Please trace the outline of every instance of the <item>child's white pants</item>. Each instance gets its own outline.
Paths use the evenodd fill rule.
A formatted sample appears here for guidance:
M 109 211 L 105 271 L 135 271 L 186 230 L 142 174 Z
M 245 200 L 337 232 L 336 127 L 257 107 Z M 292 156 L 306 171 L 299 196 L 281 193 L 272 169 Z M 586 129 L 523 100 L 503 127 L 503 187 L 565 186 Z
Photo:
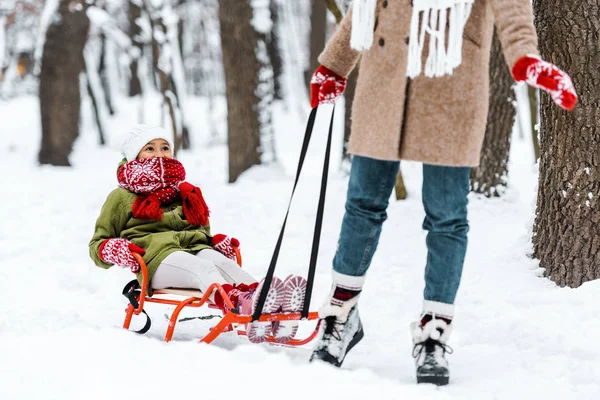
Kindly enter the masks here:
M 153 289 L 172 288 L 179 288 L 198 289 L 203 292 L 213 283 L 224 284 L 242 283 L 249 284 L 256 282 L 254 278 L 244 270 L 238 266 L 236 262 L 226 257 L 221 253 L 211 249 L 206 249 L 198 252 L 196 255 L 182 251 L 177 251 L 172 253 L 161 262 L 151 281 L 151 285 Z

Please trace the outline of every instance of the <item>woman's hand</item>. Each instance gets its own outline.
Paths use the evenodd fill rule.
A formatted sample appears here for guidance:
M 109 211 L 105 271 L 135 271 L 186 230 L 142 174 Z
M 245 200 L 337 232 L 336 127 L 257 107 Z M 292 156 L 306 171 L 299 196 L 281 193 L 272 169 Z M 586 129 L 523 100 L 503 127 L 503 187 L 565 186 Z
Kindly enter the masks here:
M 567 110 L 572 110 L 577 102 L 577 96 L 570 76 L 554 65 L 541 59 L 536 56 L 522 56 L 515 64 L 512 70 L 513 77 L 517 82 L 524 81 L 530 86 L 544 90 L 549 93 L 554 102 L 559 106 Z
M 321 104 L 329 103 L 332 104 L 342 95 L 346 87 L 347 79 L 341 76 L 321 65 L 313 74 L 310 84 L 311 93 L 310 97 L 311 108 L 314 108 Z

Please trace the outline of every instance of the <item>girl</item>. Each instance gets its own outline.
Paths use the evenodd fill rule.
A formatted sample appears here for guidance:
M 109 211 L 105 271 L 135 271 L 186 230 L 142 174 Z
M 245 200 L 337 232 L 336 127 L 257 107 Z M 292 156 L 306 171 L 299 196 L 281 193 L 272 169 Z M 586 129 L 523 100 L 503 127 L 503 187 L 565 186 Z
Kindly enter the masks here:
M 262 287 L 253 277 L 237 265 L 233 248 L 239 245 L 237 239 L 221 235 L 210 236 L 209 211 L 199 188 L 185 181 L 185 170 L 182 164 L 172 157 L 172 140 L 167 131 L 158 126 L 138 125 L 126 134 L 120 148 L 125 158 L 119 165 L 117 174 L 119 186 L 108 195 L 95 226 L 95 232 L 89 244 L 90 256 L 97 266 L 108 269 L 114 264 L 126 267 L 139 274 L 139 266 L 131 253 L 136 252 L 142 255 L 148 268 L 150 290 L 170 287 L 199 289 L 204 292 L 213 283 L 220 283 L 233 304 L 243 314 L 252 314 Z M 283 281 L 277 277 L 273 278 L 263 310 L 267 313 L 299 311 L 303 302 L 307 281 L 302 277 L 290 275 Z M 279 343 L 287 343 L 293 338 L 297 330 L 298 321 L 283 321 L 278 323 L 264 322 L 251 322 L 246 328 L 249 341 L 256 343 L 264 342 L 271 333 Z M 210 299 L 226 313 L 224 301 L 218 293 L 213 293 Z

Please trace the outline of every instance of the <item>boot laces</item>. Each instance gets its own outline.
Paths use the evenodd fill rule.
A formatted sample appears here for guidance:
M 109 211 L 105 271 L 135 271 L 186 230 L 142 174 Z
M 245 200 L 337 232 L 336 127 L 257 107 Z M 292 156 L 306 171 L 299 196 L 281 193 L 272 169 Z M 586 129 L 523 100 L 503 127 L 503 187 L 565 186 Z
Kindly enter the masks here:
M 338 322 L 336 316 L 329 316 L 324 319 L 325 323 L 325 327 L 324 336 L 327 337 L 332 337 L 337 340 L 341 342 L 341 329 L 342 331 L 345 323 Z
M 426 353 L 433 353 L 437 347 L 442 350 L 444 355 L 453 353 L 453 349 L 448 345 L 437 340 L 432 339 L 428 337 L 427 339 L 414 345 L 412 354 L 413 358 L 419 358 L 425 348 Z

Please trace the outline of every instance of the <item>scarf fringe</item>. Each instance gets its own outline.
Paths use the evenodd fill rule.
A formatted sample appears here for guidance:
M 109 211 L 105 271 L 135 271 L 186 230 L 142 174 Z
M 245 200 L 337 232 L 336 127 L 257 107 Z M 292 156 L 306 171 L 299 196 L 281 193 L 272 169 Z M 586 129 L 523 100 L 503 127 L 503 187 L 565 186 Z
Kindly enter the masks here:
M 462 41 L 463 32 L 472 8 L 473 0 L 415 0 L 411 22 L 408 53 L 407 76 L 413 79 L 422 73 L 422 52 L 428 33 L 429 37 L 429 51 L 424 73 L 428 77 L 439 77 L 452 74 L 454 69 L 462 63 Z M 445 35 L 447 23 L 449 27 L 447 48 Z
M 200 188 L 193 185 L 187 182 L 181 182 L 179 185 L 179 189 L 181 194 L 184 214 L 189 222 L 195 225 L 208 225 L 210 212 L 201 192 Z
M 375 17 L 377 0 L 354 0 L 353 4 L 352 27 L 350 47 L 358 51 L 368 50 L 372 46 L 373 40 L 373 34 L 375 22 Z
M 162 220 L 163 212 L 161 208 L 161 203 L 159 199 L 155 196 L 150 196 L 138 195 L 132 207 L 132 215 L 136 218 L 140 219 L 155 220 Z

